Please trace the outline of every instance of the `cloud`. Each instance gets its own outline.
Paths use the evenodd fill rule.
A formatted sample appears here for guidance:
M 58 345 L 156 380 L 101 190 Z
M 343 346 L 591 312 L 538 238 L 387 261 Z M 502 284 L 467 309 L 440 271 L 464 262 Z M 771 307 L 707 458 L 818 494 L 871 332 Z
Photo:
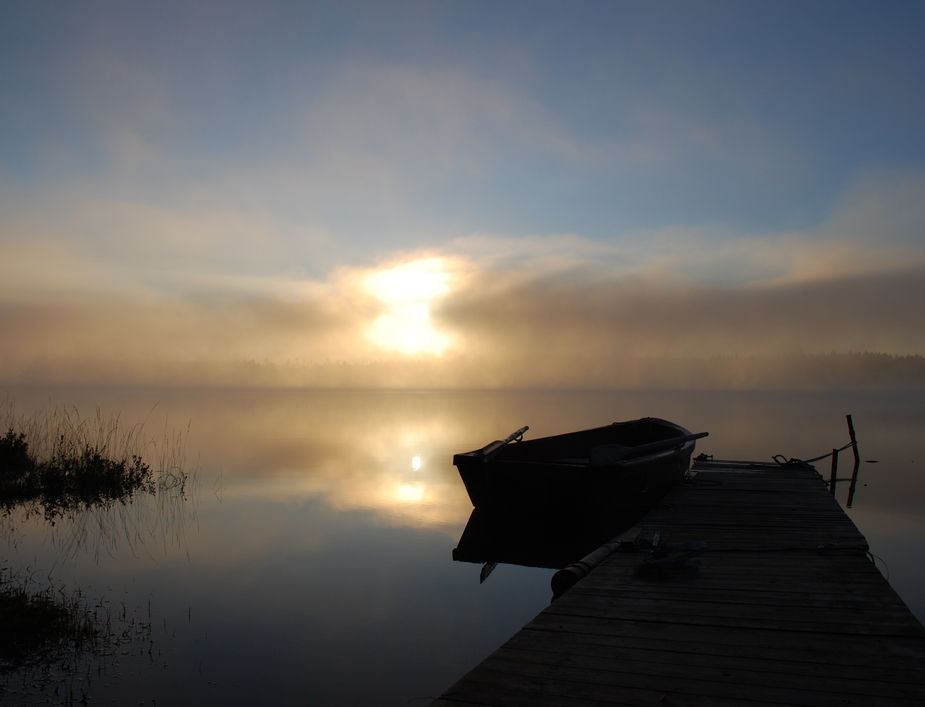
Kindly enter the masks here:
M 542 268 L 514 270 L 480 269 L 474 261 L 459 257 L 440 261 L 447 286 L 415 303 L 427 313 L 434 334 L 453 341 L 441 356 L 402 350 L 372 337 L 385 315 L 397 319 L 393 306 L 367 289 L 371 274 L 404 272 L 388 263 L 379 268 L 341 268 L 326 281 L 262 280 L 259 287 L 166 294 L 138 287 L 100 294 L 50 294 L 32 300 L 5 298 L 0 304 L 3 333 L 0 362 L 6 380 L 228 384 L 493 387 L 517 380 L 517 385 L 613 384 L 626 359 L 704 360 L 714 356 L 775 356 L 784 354 L 875 351 L 901 355 L 925 352 L 925 312 L 918 305 L 925 297 L 925 264 L 870 273 L 725 286 L 664 278 L 643 269 L 618 275 L 601 263 L 570 263 L 555 269 L 541 257 Z
M 563 128 L 552 113 L 526 91 L 495 77 L 481 77 L 460 67 L 421 66 L 354 59 L 338 66 L 320 85 L 311 68 L 290 70 L 286 78 L 293 97 L 281 107 L 272 131 L 246 138 L 253 148 L 242 149 L 240 158 L 223 163 L 213 185 L 222 194 L 242 194 L 285 208 L 289 213 L 308 214 L 327 220 L 374 214 L 389 219 L 414 220 L 417 213 L 433 211 L 432 201 L 446 202 L 445 189 L 478 191 L 498 179 L 506 179 L 513 161 L 541 157 L 572 166 L 601 166 L 606 158 L 597 147 Z
M 818 229 L 820 238 L 901 248 L 920 247 L 925 243 L 925 174 L 918 170 L 906 169 L 886 170 L 882 169 L 859 175 L 849 186 L 836 202 L 832 216 Z
M 925 312 L 917 304 L 925 295 L 925 266 L 880 274 L 848 276 L 815 281 L 732 287 L 671 283 L 643 277 L 609 280 L 580 269 L 531 278 L 506 277 L 499 273 L 482 273 L 473 277 L 466 289 L 449 298 L 434 314 L 437 324 L 458 332 L 474 353 L 505 359 L 551 356 L 575 360 L 628 356 L 703 357 L 722 355 L 847 352 L 872 350 L 900 354 L 925 352 Z
M 257 290 L 277 292 L 280 280 L 320 271 L 330 271 L 338 250 L 327 233 L 316 227 L 296 225 L 262 210 L 204 208 L 198 205 L 175 209 L 129 201 L 92 199 L 65 192 L 47 200 L 49 207 L 43 212 L 38 203 L 13 203 L 4 221 L 0 221 L 0 245 L 8 256 L 0 261 L 0 292 L 10 296 L 33 298 L 44 292 L 112 292 L 124 288 L 148 288 L 169 293 L 224 290 L 251 292 Z
M 425 378 L 458 386 L 496 384 L 517 370 L 536 372 L 536 380 L 561 381 L 567 371 L 584 370 L 591 382 L 619 357 L 706 358 L 713 356 L 874 351 L 900 355 L 924 352 L 925 252 L 918 237 L 925 219 L 919 199 L 925 180 L 892 175 L 858 186 L 823 223 L 812 229 L 772 234 L 740 234 L 722 226 L 678 226 L 625 233 L 608 240 L 593 240 L 574 233 L 511 237 L 472 235 L 419 251 L 396 251 L 375 263 L 337 261 L 332 237 L 320 229 L 299 228 L 261 211 L 164 208 L 123 201 L 76 201 L 72 210 L 54 208 L 43 220 L 16 212 L 0 225 L 0 322 L 3 328 L 0 361 L 6 380 L 108 380 L 251 382 L 262 380 L 245 361 L 283 366 L 294 361 L 315 368 L 285 375 L 304 384 L 415 385 Z M 425 275 L 441 285 L 409 292 L 404 280 Z M 323 368 L 331 362 L 351 364 L 352 370 Z M 387 293 L 370 287 L 371 282 L 390 283 Z M 407 344 L 427 340 L 429 347 Z

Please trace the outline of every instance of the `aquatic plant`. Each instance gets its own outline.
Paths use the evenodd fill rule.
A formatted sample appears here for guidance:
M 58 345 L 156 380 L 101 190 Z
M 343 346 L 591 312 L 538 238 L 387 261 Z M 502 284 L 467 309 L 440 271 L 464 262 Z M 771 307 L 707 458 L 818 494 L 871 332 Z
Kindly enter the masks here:
M 195 467 L 187 469 L 185 445 L 188 432 L 169 432 L 167 426 L 159 437 L 146 435 L 143 424 L 123 425 L 118 416 L 104 417 L 98 409 L 93 417 L 81 417 L 76 409 L 57 406 L 27 416 L 17 412 L 9 396 L 0 401 L 0 539 L 14 548 L 21 533 L 46 530 L 60 562 L 88 550 L 94 557 L 115 552 L 120 545 L 127 545 L 133 553 L 169 545 L 185 545 L 185 525 L 196 514 L 198 481 Z
M 3 628 L 3 639 L 0 643 L 0 701 L 9 696 L 30 704 L 87 704 L 91 686 L 91 673 L 101 675 L 115 670 L 118 647 L 133 643 L 153 648 L 150 614 L 146 620 L 129 612 L 125 604 L 113 612 L 106 600 L 89 602 L 81 591 L 66 592 L 62 586 L 37 583 L 28 573 L 15 574 L 7 567 L 0 570 L 0 624 Z
M 60 594 L 51 586 L 39 591 L 31 591 L 27 583 L 17 581 L 5 569 L 0 579 L 0 623 L 4 628 L 4 639 L 0 644 L 0 672 L 6 673 L 47 664 L 49 655 L 60 656 L 64 659 L 82 656 L 84 650 L 97 642 L 102 634 L 93 619 L 93 615 L 82 606 L 78 596 L 67 596 Z
M 7 398 L 0 406 L 0 423 L 6 431 L 0 439 L 0 511 L 8 515 L 15 509 L 25 509 L 28 514 L 41 511 L 46 519 L 54 523 L 56 518 L 82 510 L 111 507 L 115 503 L 128 503 L 139 493 L 154 494 L 160 490 L 170 490 L 182 496 L 189 476 L 183 469 L 184 454 L 181 435 L 176 436 L 175 445 L 144 438 L 141 424 L 123 429 L 118 417 L 104 418 L 98 409 L 94 418 L 82 419 L 76 410 L 56 407 L 49 413 L 26 417 L 15 413 L 12 402 Z M 150 451 L 160 457 L 153 468 L 141 455 Z
M 130 462 L 126 459 L 114 460 L 107 455 L 107 450 L 86 445 L 81 449 L 67 448 L 62 441 L 63 450 L 46 461 L 39 461 L 30 456 L 25 435 L 10 428 L 0 440 L 0 505 L 8 512 L 12 507 L 37 502 L 43 510 L 46 519 L 52 519 L 69 511 L 131 499 L 136 492 L 153 492 L 155 488 L 152 469 L 138 456 L 133 454 Z

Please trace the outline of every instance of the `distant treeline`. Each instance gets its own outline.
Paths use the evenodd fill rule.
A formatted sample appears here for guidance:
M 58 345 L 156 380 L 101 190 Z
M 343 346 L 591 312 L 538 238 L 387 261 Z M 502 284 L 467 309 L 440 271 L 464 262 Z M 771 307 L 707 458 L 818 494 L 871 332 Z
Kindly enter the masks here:
M 528 357 L 449 357 L 419 360 L 400 360 L 366 362 L 276 363 L 267 361 L 185 362 L 148 364 L 123 362 L 92 363 L 49 366 L 5 376 L 2 382 L 16 384 L 43 383 L 72 383 L 106 385 L 130 385 L 355 389 L 482 389 L 505 388 L 717 390 L 925 390 L 925 357 L 918 355 L 892 355 L 884 353 L 850 353 L 675 357 L 617 357 L 549 355 L 539 351 Z
M 925 357 L 918 355 L 896 356 L 883 353 L 864 352 L 860 353 L 798 354 L 771 356 L 716 356 L 694 365 L 688 371 L 688 379 L 692 381 L 700 380 L 708 388 L 743 389 L 881 389 L 900 390 L 912 388 L 925 390 Z

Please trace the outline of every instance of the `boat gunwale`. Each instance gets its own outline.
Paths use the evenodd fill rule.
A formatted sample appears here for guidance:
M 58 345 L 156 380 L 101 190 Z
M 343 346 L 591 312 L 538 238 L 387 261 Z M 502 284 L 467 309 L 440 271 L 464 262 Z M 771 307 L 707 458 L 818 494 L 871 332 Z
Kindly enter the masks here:
M 456 460 L 461 457 L 473 460 L 479 460 L 485 464 L 494 464 L 534 466 L 540 466 L 548 468 L 579 469 L 587 468 L 602 469 L 612 469 L 679 453 L 689 444 L 694 446 L 696 441 L 690 440 L 677 447 L 671 447 L 635 457 L 631 457 L 613 463 L 600 466 L 593 466 L 589 457 L 587 463 L 558 462 L 553 460 L 532 460 L 500 458 L 494 455 L 484 456 L 484 450 L 495 442 L 492 442 L 481 448 L 467 452 L 454 454 L 453 463 L 458 467 Z M 622 421 L 587 429 L 513 442 L 514 446 L 549 442 L 547 441 L 572 436 L 591 434 L 611 429 L 615 427 L 637 423 L 642 419 L 678 433 L 676 437 L 683 437 L 691 434 L 689 430 L 677 424 L 661 418 L 647 417 L 634 420 Z M 630 450 L 645 443 L 634 445 L 624 445 Z M 668 441 L 673 438 L 669 437 L 663 441 Z
M 480 457 L 482 450 L 474 450 L 470 452 L 454 454 L 454 465 L 459 466 L 455 463 L 457 458 L 462 457 L 487 464 L 522 466 L 557 467 L 572 469 L 588 469 L 603 470 L 632 465 L 682 453 L 687 445 L 695 446 L 695 440 L 689 440 L 676 447 L 672 447 L 636 457 L 632 457 L 609 464 L 597 466 L 593 466 L 590 459 L 585 463 L 566 462 L 551 460 L 529 460 Z

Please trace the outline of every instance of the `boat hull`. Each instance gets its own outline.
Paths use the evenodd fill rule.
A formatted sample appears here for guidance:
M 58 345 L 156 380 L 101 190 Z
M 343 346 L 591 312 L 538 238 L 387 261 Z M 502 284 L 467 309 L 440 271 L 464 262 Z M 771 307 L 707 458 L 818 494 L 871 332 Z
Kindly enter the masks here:
M 553 513 L 632 514 L 657 502 L 689 469 L 695 443 L 693 439 L 668 449 L 632 457 L 632 447 L 689 436 L 689 431 L 673 423 L 655 418 L 645 418 L 589 430 L 505 445 L 487 457 L 481 450 L 455 455 L 454 460 L 474 507 L 514 512 Z M 599 449 L 606 449 L 609 444 L 628 447 L 628 458 L 612 463 L 596 464 L 591 462 Z

